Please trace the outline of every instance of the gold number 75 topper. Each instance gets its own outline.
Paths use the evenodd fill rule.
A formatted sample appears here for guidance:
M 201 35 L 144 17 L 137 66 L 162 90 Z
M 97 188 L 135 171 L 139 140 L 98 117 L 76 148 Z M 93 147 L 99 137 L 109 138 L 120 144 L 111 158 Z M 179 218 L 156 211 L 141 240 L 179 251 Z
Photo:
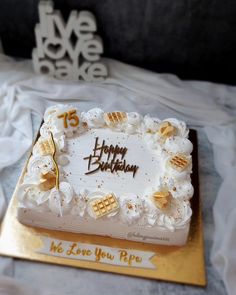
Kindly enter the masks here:
M 79 118 L 76 113 L 76 110 L 70 110 L 70 111 L 62 113 L 63 114 L 58 115 L 59 120 L 60 119 L 63 119 L 64 128 L 68 128 L 68 124 L 73 127 L 75 127 L 79 125 Z

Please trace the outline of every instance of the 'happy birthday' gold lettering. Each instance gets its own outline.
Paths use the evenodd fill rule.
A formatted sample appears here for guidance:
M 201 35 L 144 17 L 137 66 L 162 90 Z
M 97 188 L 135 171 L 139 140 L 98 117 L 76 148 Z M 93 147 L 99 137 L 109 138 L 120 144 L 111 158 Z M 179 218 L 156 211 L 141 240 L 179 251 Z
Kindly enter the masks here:
M 126 160 L 124 158 L 128 150 L 126 147 L 121 147 L 117 145 L 116 146 L 110 145 L 106 145 L 106 143 L 104 139 L 101 146 L 98 142 L 99 138 L 97 137 L 96 136 L 95 143 L 93 150 L 93 153 L 88 156 L 84 158 L 84 160 L 88 160 L 88 172 L 84 173 L 87 175 L 100 171 L 102 172 L 106 171 L 110 171 L 112 173 L 120 171 L 122 171 L 125 173 L 130 172 L 134 175 L 132 176 L 134 177 L 139 167 L 137 165 L 133 165 L 127 164 Z M 106 157 L 106 161 L 101 160 L 104 157 Z

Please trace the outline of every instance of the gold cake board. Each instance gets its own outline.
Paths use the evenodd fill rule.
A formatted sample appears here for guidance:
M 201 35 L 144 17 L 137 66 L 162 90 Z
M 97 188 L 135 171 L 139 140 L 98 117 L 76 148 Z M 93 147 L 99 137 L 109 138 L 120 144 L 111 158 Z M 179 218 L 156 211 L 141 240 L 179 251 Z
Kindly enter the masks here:
M 17 200 L 16 191 L 13 196 L 1 226 L 0 241 L 0 255 L 42 262 L 83 268 L 141 277 L 175 282 L 201 286 L 206 286 L 206 281 L 204 255 L 204 249 L 202 223 L 200 200 L 199 192 L 198 171 L 197 138 L 196 131 L 191 130 L 190 134 L 190 138 L 194 145 L 193 160 L 193 164 L 194 170 L 192 176 L 192 180 L 195 191 L 192 201 L 193 216 L 191 221 L 190 232 L 187 244 L 181 247 L 173 246 L 164 246 L 116 239 L 92 235 L 79 234 L 41 229 L 22 225 L 17 220 Z M 92 245 L 99 245 L 113 248 L 138 250 L 142 251 L 155 252 L 150 261 L 156 268 L 148 268 L 113 265 L 92 261 L 74 259 L 42 254 L 37 252 L 42 246 L 42 237 L 46 237 L 57 240 L 71 241 L 77 243 L 84 243 Z M 23 177 L 26 167 L 25 166 L 16 188 L 16 190 Z

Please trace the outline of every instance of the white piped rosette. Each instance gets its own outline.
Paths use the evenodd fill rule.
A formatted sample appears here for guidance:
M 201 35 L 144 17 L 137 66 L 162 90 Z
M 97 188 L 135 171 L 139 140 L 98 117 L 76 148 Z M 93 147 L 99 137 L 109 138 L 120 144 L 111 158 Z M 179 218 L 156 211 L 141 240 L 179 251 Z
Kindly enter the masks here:
M 157 208 L 150 197 L 145 198 L 145 218 L 149 226 L 153 226 L 157 225 L 171 231 L 175 231 L 176 229 L 180 229 L 184 227 L 190 220 L 192 213 L 191 207 L 190 206 L 189 201 L 184 201 L 180 198 L 178 199 L 172 198 L 167 208 L 163 210 Z M 153 192 L 162 188 L 160 187 L 156 189 L 152 189 Z M 148 194 L 150 195 L 153 193 Z
M 164 144 L 164 148 L 169 152 L 174 154 L 179 153 L 187 155 L 190 155 L 193 149 L 193 145 L 192 145 L 191 141 L 184 137 L 176 136 L 171 137 L 167 138 Z
M 18 199 L 22 205 L 26 208 L 37 208 L 40 212 L 40 210 L 42 206 L 48 199 L 50 192 L 50 191 L 45 192 L 40 190 L 37 185 L 24 183 L 24 184 L 21 185 L 18 191 Z M 46 207 L 43 208 L 46 209 Z
M 187 223 L 189 223 L 192 213 L 191 206 L 190 208 L 189 202 L 183 202 L 179 200 L 175 199 L 172 202 L 171 207 L 164 213 L 159 214 L 156 223 L 157 224 L 170 230 L 171 231 L 175 231 L 176 229 L 180 229 L 184 227 Z
M 75 196 L 72 202 L 73 202 L 72 207 L 71 214 L 73 215 L 77 215 L 81 217 L 83 217 L 86 213 L 87 209 L 87 205 L 89 197 L 88 198 L 89 192 L 89 191 L 84 189 L 80 191 L 78 195 Z
M 143 118 L 142 117 L 141 115 L 135 112 L 129 112 L 131 113 L 127 113 L 127 119 L 125 128 L 125 132 L 129 134 L 134 134 L 138 132 L 141 127 L 141 123 Z
M 104 127 L 105 123 L 104 116 L 104 111 L 99 108 L 93 108 L 87 112 L 83 112 L 81 113 L 81 117 L 83 122 L 87 123 L 87 124 L 89 128 L 99 128 Z
M 69 213 L 72 207 L 72 202 L 71 204 L 74 194 L 73 189 L 69 183 L 65 182 L 61 182 L 59 186 L 59 189 L 55 188 L 52 189 L 49 195 L 49 207 L 52 212 L 58 215 L 62 216 L 65 214 Z
M 122 222 L 127 224 L 130 225 L 134 223 L 139 220 L 142 216 L 144 212 L 143 200 L 138 196 L 134 194 L 130 193 L 128 194 L 122 195 L 120 199 L 120 217 Z

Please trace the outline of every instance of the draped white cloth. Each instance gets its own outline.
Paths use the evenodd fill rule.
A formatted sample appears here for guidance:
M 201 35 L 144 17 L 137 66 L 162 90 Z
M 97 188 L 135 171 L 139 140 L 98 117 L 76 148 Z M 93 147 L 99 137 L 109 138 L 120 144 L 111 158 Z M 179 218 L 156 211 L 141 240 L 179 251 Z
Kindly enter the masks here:
M 108 66 L 110 77 L 101 84 L 81 82 L 65 82 L 43 76 L 37 76 L 33 73 L 30 61 L 15 61 L 3 55 L 0 55 L 0 212 L 2 216 L 6 206 L 6 202 L 1 187 L 1 170 L 15 163 L 30 148 L 33 138 L 31 112 L 41 117 L 46 107 L 59 102 L 70 102 L 78 105 L 79 109 L 84 110 L 97 106 L 109 110 L 118 110 L 137 111 L 143 114 L 147 113 L 162 118 L 173 116 L 185 120 L 188 124 L 201 126 L 205 128 L 207 136 L 213 147 L 215 167 L 222 178 L 222 183 L 213 208 L 214 212 L 215 226 L 214 243 L 211 255 L 212 262 L 220 274 L 230 295 L 236 294 L 236 204 L 236 99 L 236 87 L 227 86 L 204 82 L 188 81 L 181 81 L 176 76 L 154 73 L 123 64 L 113 60 L 104 59 Z M 32 294 L 32 290 L 27 289 L 15 282 L 2 276 L 0 280 L 0 294 Z M 7 262 L 0 259 L 0 266 Z

